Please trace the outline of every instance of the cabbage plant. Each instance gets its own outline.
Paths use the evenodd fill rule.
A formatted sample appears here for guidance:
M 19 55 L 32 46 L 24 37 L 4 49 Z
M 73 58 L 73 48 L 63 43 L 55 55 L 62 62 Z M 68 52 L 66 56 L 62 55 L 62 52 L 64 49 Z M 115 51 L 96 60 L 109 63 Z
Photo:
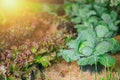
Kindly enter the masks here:
M 115 53 L 120 50 L 120 45 L 116 39 L 114 37 L 117 33 L 119 20 L 117 18 L 117 12 L 112 10 L 107 9 L 106 5 L 99 3 L 100 4 L 96 3 L 84 4 L 77 1 L 73 1 L 75 2 L 66 2 L 65 5 L 65 9 L 66 15 L 68 15 L 70 20 L 74 23 L 75 23 L 74 28 L 76 28 L 78 33 L 78 35 L 76 39 L 74 39 L 67 43 L 68 47 L 68 49 L 61 50 L 61 52 L 60 52 L 63 58 L 68 62 L 77 61 L 77 64 L 82 66 L 87 65 L 91 65 L 99 63 L 105 66 L 106 67 L 110 67 L 115 65 L 115 59 L 108 53 Z

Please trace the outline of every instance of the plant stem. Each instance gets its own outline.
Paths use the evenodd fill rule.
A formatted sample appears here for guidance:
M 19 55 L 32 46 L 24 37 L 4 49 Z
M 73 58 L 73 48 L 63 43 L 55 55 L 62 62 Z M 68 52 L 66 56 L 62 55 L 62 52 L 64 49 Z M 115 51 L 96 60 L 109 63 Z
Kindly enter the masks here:
M 72 77 L 72 64 L 70 64 L 70 80 L 72 80 L 71 75 Z

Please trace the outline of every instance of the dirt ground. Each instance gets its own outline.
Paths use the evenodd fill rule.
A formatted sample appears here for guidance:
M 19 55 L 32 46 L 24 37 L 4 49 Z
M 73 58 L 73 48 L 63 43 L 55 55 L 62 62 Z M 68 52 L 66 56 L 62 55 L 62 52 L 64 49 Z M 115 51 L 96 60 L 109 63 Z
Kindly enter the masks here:
M 96 73 L 92 73 L 92 74 L 87 71 L 88 72 L 83 72 L 79 69 L 81 68 L 76 64 L 76 62 L 71 63 L 67 63 L 64 61 L 61 62 L 56 64 L 55 64 L 51 67 L 47 68 L 44 73 L 45 74 L 45 78 L 47 78 L 44 80 L 103 80 L 108 77 L 107 75 L 106 77 L 107 73 L 105 70 L 103 70 L 101 74 Z M 117 79 L 110 78 L 112 79 L 109 80 L 120 80 L 119 74 L 114 73 L 113 72 L 112 77 L 116 77 L 117 75 Z M 102 79 L 103 77 L 104 79 Z
M 120 51 L 118 54 L 114 55 L 115 60 L 116 58 L 116 63 L 115 68 L 118 68 L 116 69 L 120 68 Z

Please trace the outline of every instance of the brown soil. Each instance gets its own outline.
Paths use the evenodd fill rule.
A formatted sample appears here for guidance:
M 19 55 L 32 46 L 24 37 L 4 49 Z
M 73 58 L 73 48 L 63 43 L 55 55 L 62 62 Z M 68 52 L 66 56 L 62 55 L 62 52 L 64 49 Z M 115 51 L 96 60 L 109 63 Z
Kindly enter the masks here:
M 120 69 L 120 52 L 112 56 L 116 59 L 116 61 L 115 69 Z
M 81 71 L 79 66 L 75 63 L 77 62 L 70 63 L 66 63 L 65 61 L 62 61 L 62 62 L 55 64 L 51 67 L 47 68 L 44 73 L 45 74 L 45 78 L 47 78 L 44 80 L 101 80 L 103 78 L 109 77 L 104 75 L 108 74 L 104 72 L 106 72 L 104 69 L 101 74 L 95 73 L 91 74 L 88 72 L 83 72 Z M 119 80 L 120 78 L 119 76 L 120 76 L 120 75 L 117 75 L 114 73 L 113 72 L 112 77 L 116 77 L 116 76 L 119 78 L 115 80 Z M 95 77 L 96 75 L 96 79 Z M 113 80 L 112 78 L 111 80 Z
M 115 38 L 120 44 L 120 35 L 116 35 L 118 36 L 115 36 Z
M 116 63 L 115 68 L 120 68 L 120 61 L 119 63 L 120 59 L 120 52 L 119 52 L 114 55 L 112 56 L 116 59 Z M 115 35 L 115 39 L 120 43 L 120 35 L 116 36 Z

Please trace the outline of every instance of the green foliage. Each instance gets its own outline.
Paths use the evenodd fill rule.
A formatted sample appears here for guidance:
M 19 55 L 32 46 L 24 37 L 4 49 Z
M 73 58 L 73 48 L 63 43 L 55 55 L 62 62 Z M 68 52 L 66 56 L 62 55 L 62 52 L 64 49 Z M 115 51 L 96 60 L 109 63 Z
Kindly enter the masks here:
M 120 0 L 95 0 L 96 2 L 105 3 L 103 4 L 108 3 L 109 3 L 110 6 L 116 6 L 120 4 Z
M 69 0 L 72 1 L 76 1 L 82 3 L 88 3 L 95 2 L 100 3 L 111 6 L 116 6 L 120 5 L 120 0 Z
M 49 56 L 37 56 L 35 62 L 37 63 L 41 63 L 43 67 L 47 67 L 51 65 L 50 61 L 54 59 L 52 57 L 48 55 Z
M 69 48 L 68 50 L 62 50 L 61 53 L 63 57 L 67 62 L 71 62 L 72 61 L 77 60 L 78 65 L 92 65 L 98 62 L 99 62 L 103 65 L 107 67 L 110 67 L 115 65 L 115 59 L 113 58 L 108 54 L 109 52 L 114 53 L 120 50 L 120 45 L 117 40 L 114 39 L 115 34 L 116 35 L 118 28 L 117 24 L 115 23 L 118 21 L 117 18 L 117 12 L 116 12 L 112 10 L 107 9 L 105 5 L 103 4 L 92 3 L 90 4 L 85 4 L 78 1 L 73 1 L 75 2 L 69 2 L 65 3 L 65 11 L 68 16 L 69 16 L 71 21 L 75 23 L 74 28 L 76 28 L 78 33 L 78 35 L 76 39 L 74 40 L 72 40 L 67 44 Z
M 115 65 L 115 59 L 109 55 L 107 54 L 103 55 L 100 55 L 99 62 L 103 65 L 107 67 Z
M 31 47 L 31 52 L 35 54 L 37 51 L 36 47 L 34 46 Z

